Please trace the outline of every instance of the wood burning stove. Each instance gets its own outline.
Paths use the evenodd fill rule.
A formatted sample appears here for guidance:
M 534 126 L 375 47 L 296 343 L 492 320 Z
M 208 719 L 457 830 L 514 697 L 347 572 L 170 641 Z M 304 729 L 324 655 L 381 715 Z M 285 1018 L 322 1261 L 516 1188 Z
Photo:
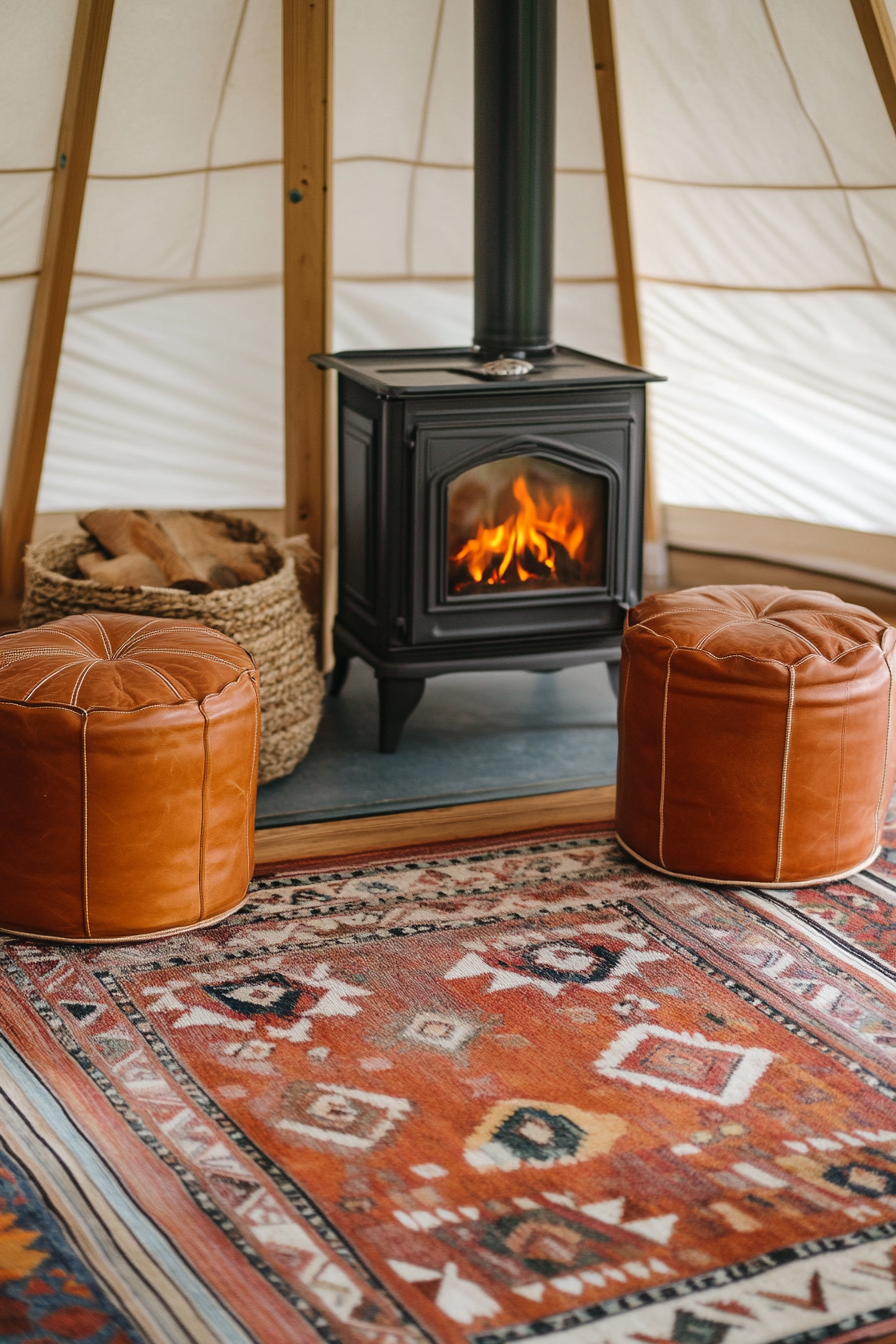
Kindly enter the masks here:
M 373 665 L 379 684 L 381 751 L 395 751 L 406 719 L 423 694 L 426 678 L 451 671 L 514 668 L 548 671 L 590 661 L 618 662 L 625 610 L 640 598 L 643 520 L 644 386 L 653 376 L 641 370 L 551 344 L 556 0 L 476 0 L 475 338 L 473 348 L 351 352 L 313 357 L 318 365 L 339 372 L 339 596 L 331 693 L 338 694 L 352 655 Z

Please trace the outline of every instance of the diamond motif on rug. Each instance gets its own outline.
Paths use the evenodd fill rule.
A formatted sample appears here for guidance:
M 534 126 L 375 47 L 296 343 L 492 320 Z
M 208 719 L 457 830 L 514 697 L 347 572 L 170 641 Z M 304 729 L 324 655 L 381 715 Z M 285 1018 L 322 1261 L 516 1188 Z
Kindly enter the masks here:
M 628 1028 L 619 1034 L 595 1063 L 598 1073 L 635 1084 L 682 1093 L 728 1106 L 744 1102 L 774 1058 L 773 1053 L 761 1048 L 711 1042 L 701 1035 L 675 1032 L 649 1023 Z

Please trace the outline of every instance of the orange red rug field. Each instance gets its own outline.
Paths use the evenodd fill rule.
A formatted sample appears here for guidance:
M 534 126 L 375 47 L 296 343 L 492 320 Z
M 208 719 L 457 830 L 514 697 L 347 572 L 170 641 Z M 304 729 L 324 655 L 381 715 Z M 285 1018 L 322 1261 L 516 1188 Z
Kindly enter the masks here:
M 274 876 L 259 883 L 246 908 L 220 928 L 153 944 L 74 950 L 9 939 L 2 945 L 0 1129 L 109 1307 L 108 1323 L 92 1335 L 42 1333 L 39 1302 L 21 1339 L 160 1340 L 406 1344 L 424 1339 L 499 1344 L 550 1336 L 558 1344 L 764 1344 L 859 1339 L 892 1330 L 896 1309 L 896 983 L 885 932 L 896 898 L 890 850 L 863 879 L 795 898 L 677 884 L 636 868 L 605 833 L 520 847 L 372 863 L 358 870 Z M 26 1277 L 3 1285 L 7 1299 L 28 1304 Z M 867 929 L 878 918 L 880 948 Z

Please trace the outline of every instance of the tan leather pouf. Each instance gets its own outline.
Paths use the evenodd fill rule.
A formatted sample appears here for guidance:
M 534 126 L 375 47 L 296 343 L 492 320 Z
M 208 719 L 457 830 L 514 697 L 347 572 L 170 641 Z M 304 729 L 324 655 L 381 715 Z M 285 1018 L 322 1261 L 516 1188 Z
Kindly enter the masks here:
M 115 942 L 155 937 L 219 921 L 243 902 L 252 871 L 259 729 L 257 672 L 250 656 L 228 637 L 199 625 L 130 615 L 99 613 L 71 617 L 0 638 L 0 929 L 61 941 Z
M 663 873 L 710 882 L 786 887 L 843 877 L 875 858 L 896 769 L 893 738 L 896 631 L 869 611 L 822 592 L 748 585 L 699 588 L 648 597 L 629 612 L 623 642 L 619 699 L 619 753 L 616 826 L 618 839 L 633 856 Z

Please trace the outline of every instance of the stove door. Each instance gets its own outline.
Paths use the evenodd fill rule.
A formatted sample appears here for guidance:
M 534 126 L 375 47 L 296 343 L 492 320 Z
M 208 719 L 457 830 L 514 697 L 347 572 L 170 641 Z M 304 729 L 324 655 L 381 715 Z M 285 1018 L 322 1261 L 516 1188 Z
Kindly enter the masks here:
M 603 416 L 598 423 L 567 416 L 533 432 L 531 417 L 516 426 L 504 416 L 497 436 L 495 421 L 420 424 L 417 435 L 413 581 L 410 637 L 413 644 L 526 637 L 538 640 L 606 634 L 621 627 L 625 595 L 641 574 L 632 575 L 627 539 L 638 530 L 631 508 L 640 509 L 640 472 L 633 501 L 630 420 Z

